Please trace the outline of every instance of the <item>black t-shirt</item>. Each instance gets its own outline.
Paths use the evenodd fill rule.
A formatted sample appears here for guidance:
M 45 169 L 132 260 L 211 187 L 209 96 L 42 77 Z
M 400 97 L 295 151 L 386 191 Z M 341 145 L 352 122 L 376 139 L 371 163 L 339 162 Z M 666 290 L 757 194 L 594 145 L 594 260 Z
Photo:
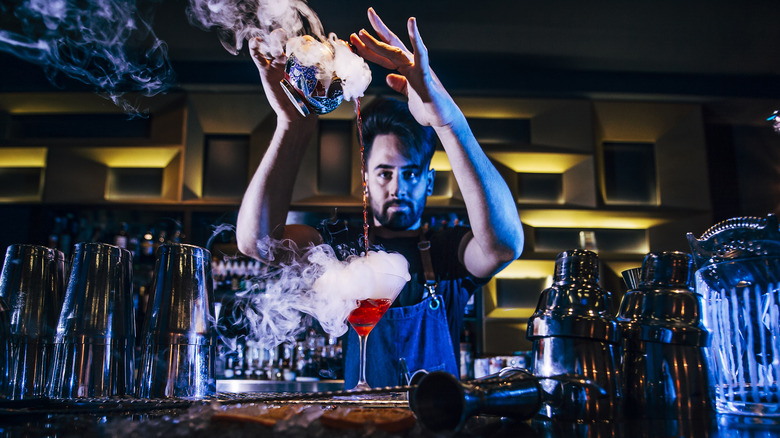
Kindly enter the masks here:
M 454 227 L 427 231 L 422 240 L 431 241 L 430 253 L 437 284 L 436 292 L 442 298 L 457 364 L 460 333 L 463 321 L 465 305 L 472 294 L 489 280 L 472 276 L 459 260 L 458 251 L 462 238 L 471 230 L 467 227 L 458 226 Z M 419 236 L 402 237 L 389 239 L 375 236 L 371 246 L 372 250 L 379 249 L 389 252 L 396 252 L 405 256 L 410 266 L 409 270 L 411 278 L 394 302 L 393 307 L 408 306 L 420 303 L 425 296 L 425 276 L 418 244 L 421 240 Z M 324 241 L 334 248 L 338 257 L 343 260 L 352 255 L 364 252 L 362 226 L 348 226 L 342 223 L 330 224 L 320 228 Z

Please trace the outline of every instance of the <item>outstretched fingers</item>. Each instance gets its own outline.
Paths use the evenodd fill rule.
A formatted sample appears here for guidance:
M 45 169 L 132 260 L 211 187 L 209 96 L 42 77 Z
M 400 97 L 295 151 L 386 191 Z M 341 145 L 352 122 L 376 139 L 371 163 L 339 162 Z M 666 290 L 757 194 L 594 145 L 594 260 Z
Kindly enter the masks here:
M 254 38 L 252 38 L 248 41 L 248 45 L 250 52 L 251 56 L 258 69 L 263 69 L 267 67 L 271 62 L 266 58 L 262 52 L 260 47 L 261 40 L 258 36 Z
M 372 7 L 368 9 L 368 18 L 373 28 L 382 41 L 386 43 L 400 48 L 408 52 L 408 50 L 404 44 L 384 23 Z
M 374 39 L 364 30 L 361 30 L 359 36 L 353 33 L 350 37 L 350 41 L 360 56 L 369 61 L 391 70 L 396 68 L 394 64 L 391 61 L 375 52 L 374 50 L 368 47 L 367 42 Z M 374 43 L 378 44 L 375 39 Z M 372 47 L 376 47 L 373 43 Z
M 420 34 L 417 24 L 416 18 L 412 17 L 407 21 L 407 26 L 412 46 L 414 50 L 414 63 L 422 69 L 424 76 L 428 76 L 430 71 L 429 66 L 429 61 L 428 52 Z
M 362 29 L 358 35 L 366 50 L 366 55 L 371 56 L 370 60 L 379 64 L 388 69 L 395 69 L 409 65 L 413 62 L 409 54 L 402 48 L 377 40 L 366 31 Z

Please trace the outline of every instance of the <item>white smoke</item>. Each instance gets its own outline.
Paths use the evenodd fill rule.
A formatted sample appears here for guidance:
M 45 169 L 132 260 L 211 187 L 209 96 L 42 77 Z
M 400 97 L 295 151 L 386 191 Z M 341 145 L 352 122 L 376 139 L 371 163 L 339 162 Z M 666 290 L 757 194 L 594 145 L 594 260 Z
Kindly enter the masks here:
M 2 17 L 0 28 L 0 49 L 29 62 L 42 66 L 51 82 L 56 84 L 58 75 L 63 74 L 96 88 L 97 92 L 106 95 L 129 112 L 135 111 L 122 96 L 129 92 L 137 92 L 150 96 L 166 91 L 173 82 L 173 72 L 168 59 L 166 45 L 156 37 L 150 25 L 151 9 L 140 12 L 134 0 L 91 0 L 87 1 L 65 0 L 4 0 L 0 6 Z
M 345 261 L 339 261 L 330 245 L 311 246 L 300 257 L 286 257 L 297 250 L 290 241 L 275 241 L 267 237 L 258 244 L 262 254 L 269 256 L 270 264 L 266 272 L 253 280 L 252 285 L 236 295 L 241 312 L 231 316 L 234 331 L 243 333 L 251 340 L 268 349 L 284 343 L 293 343 L 297 335 L 306 328 L 303 320 L 306 314 L 316 319 L 327 333 L 333 336 L 342 336 L 349 328 L 347 319 L 352 310 L 358 307 L 358 300 L 386 298 L 394 299 L 410 278 L 408 262 L 401 254 L 370 250 L 365 256 L 353 256 Z M 280 263 L 279 256 L 287 261 Z
M 353 101 L 363 95 L 371 80 L 371 72 L 365 61 L 353 52 L 347 44 L 331 32 L 326 39 L 321 21 L 304 0 L 190 0 L 188 15 L 190 23 L 208 30 L 216 30 L 223 47 L 232 54 L 238 54 L 247 39 L 260 37 L 259 50 L 268 57 L 276 57 L 284 53 L 289 56 L 294 54 L 297 60 L 304 66 L 316 66 L 318 70 L 318 77 L 326 87 L 334 76 L 341 79 L 345 99 Z

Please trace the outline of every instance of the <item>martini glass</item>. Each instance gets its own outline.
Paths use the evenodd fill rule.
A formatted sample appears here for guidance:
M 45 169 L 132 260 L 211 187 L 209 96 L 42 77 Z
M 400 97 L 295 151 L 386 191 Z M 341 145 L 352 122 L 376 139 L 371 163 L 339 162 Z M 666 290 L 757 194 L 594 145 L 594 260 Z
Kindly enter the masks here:
M 349 314 L 348 321 L 359 336 L 359 380 L 353 390 L 366 390 L 371 389 L 366 380 L 366 348 L 368 335 L 387 311 L 403 288 L 408 279 L 391 273 L 376 273 L 378 278 L 376 290 L 371 294 L 372 298 L 357 300 L 358 307 Z

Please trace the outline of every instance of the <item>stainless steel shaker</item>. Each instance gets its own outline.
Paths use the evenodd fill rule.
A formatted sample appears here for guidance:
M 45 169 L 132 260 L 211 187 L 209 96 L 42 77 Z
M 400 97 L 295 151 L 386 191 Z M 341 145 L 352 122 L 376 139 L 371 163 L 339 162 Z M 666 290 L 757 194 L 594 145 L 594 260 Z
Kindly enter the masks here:
M 620 334 L 615 317 L 610 312 L 610 294 L 598 286 L 599 268 L 597 254 L 587 250 L 573 250 L 560 253 L 556 259 L 553 285 L 542 292 L 535 312 L 529 320 L 527 338 L 532 341 L 532 373 L 538 377 L 551 377 L 563 375 L 577 375 L 592 382 L 597 386 L 584 387 L 556 405 L 545 403 L 539 414 L 551 418 L 572 421 L 616 420 L 622 419 L 622 391 L 617 348 L 620 341 Z M 556 384 L 554 380 L 540 380 L 545 392 L 552 393 Z M 599 386 L 603 392 L 593 389 Z
M 46 389 L 47 371 L 51 360 L 54 332 L 60 310 L 64 285 L 64 255 L 60 251 L 42 246 L 22 244 L 8 246 L 0 280 L 0 296 L 6 300 L 10 328 L 9 345 L 10 350 L 9 359 L 7 396 L 12 400 L 44 397 Z
M 147 398 L 183 398 L 200 399 L 216 393 L 215 370 L 216 338 L 214 311 L 213 286 L 211 275 L 211 256 L 209 250 L 191 245 L 170 243 L 159 246 L 154 275 L 141 342 L 143 353 L 136 396 Z
M 77 243 L 75 247 L 71 272 L 55 335 L 54 361 L 51 368 L 48 395 L 53 398 L 86 398 L 132 395 L 135 379 L 134 361 L 135 355 L 135 321 L 132 300 L 132 255 L 128 250 L 104 243 Z
M 648 253 L 643 262 L 639 285 L 626 293 L 622 300 L 618 318 L 623 334 L 623 374 L 625 381 L 625 399 L 626 416 L 633 419 L 682 420 L 707 419 L 712 414 L 704 350 L 707 340 L 707 332 L 702 325 L 699 299 L 690 288 L 692 272 L 692 259 L 690 254 L 679 252 Z

